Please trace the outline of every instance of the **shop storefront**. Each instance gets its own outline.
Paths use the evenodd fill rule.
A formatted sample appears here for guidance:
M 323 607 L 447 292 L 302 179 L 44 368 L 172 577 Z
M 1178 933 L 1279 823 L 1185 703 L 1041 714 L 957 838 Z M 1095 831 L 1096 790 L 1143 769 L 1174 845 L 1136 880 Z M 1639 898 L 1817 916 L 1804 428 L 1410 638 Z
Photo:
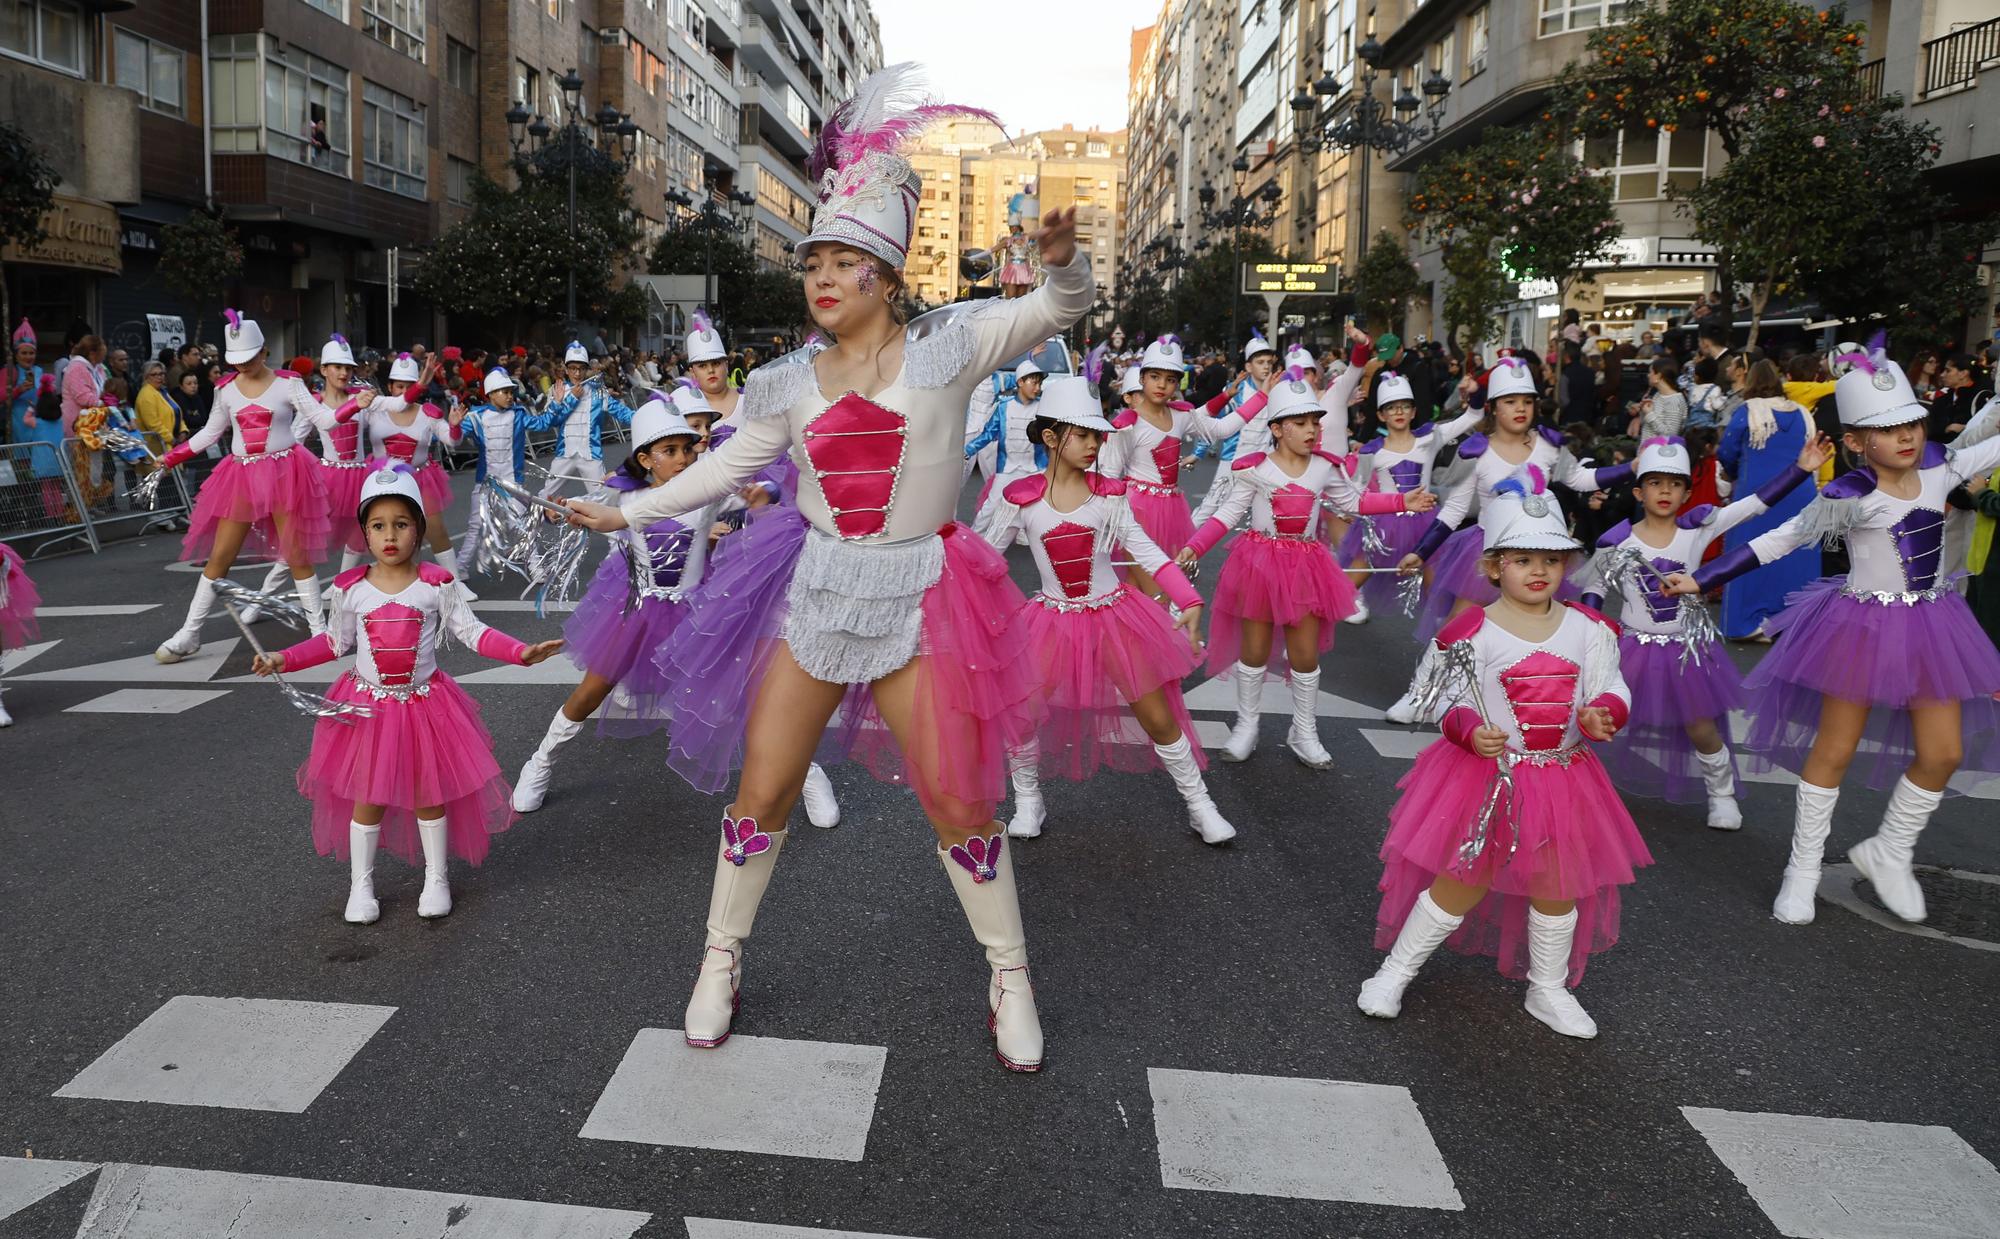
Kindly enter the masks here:
M 10 320 L 14 322 L 25 316 L 34 322 L 44 342 L 44 359 L 53 359 L 73 324 L 88 324 L 93 330 L 100 329 L 98 292 L 103 278 L 122 274 L 118 213 L 107 204 L 60 194 L 43 218 L 44 238 L 33 246 L 8 245 L 0 250 L 0 263 L 4 263 Z

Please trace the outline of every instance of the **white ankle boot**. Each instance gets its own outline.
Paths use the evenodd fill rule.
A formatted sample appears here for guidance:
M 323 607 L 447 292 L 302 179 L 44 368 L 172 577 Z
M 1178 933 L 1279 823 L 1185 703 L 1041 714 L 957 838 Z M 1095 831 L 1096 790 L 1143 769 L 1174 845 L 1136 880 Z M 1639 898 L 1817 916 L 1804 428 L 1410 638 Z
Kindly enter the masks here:
M 1558 1033 L 1578 1039 L 1594 1038 L 1598 1031 L 1595 1023 L 1565 986 L 1578 917 L 1576 908 L 1561 916 L 1548 916 L 1530 907 L 1528 915 L 1529 947 L 1528 990 L 1524 1007 L 1529 1013 Z
M 1812 923 L 1815 913 L 1814 901 L 1821 874 L 1821 863 L 1831 827 L 1831 817 L 1839 797 L 1839 788 L 1824 788 L 1801 781 L 1796 791 L 1796 813 L 1789 860 L 1784 872 L 1781 889 L 1773 905 L 1773 918 L 1785 923 L 1802 925 Z
M 380 906 L 373 889 L 372 874 L 380 833 L 380 825 L 365 826 L 357 822 L 350 822 L 349 840 L 350 856 L 350 891 L 343 918 L 350 924 L 371 924 L 379 918 Z
M 177 663 L 201 650 L 200 632 L 202 624 L 212 610 L 215 600 L 214 581 L 204 575 L 199 577 L 182 628 L 156 649 L 154 656 L 158 662 L 166 664 Z
M 984 948 L 991 971 L 988 992 L 988 1026 L 993 1035 L 996 1056 L 1003 1066 L 1022 1073 L 1040 1070 L 1045 1048 L 1029 974 L 1024 929 L 1009 850 L 1001 834 L 987 838 L 976 837 L 950 849 L 939 848 L 939 857 L 961 902 L 976 939 Z
M 1232 668 L 1237 704 L 1237 720 L 1219 755 L 1225 761 L 1244 762 L 1254 753 L 1259 736 L 1264 669 L 1240 662 Z
M 1184 734 L 1170 744 L 1153 746 L 1188 807 L 1190 826 L 1205 842 L 1212 845 L 1226 843 L 1236 836 L 1236 829 L 1222 816 L 1208 793 L 1189 738 Z
M 325 619 L 321 583 L 316 573 L 306 578 L 294 580 L 293 584 L 299 604 L 307 615 L 309 635 L 316 636 L 325 633 Z
M 1941 800 L 1943 794 L 1918 787 L 1905 776 L 1897 782 L 1877 833 L 1849 851 L 1849 860 L 1873 885 L 1877 895 L 1892 913 L 1910 923 L 1923 922 L 1927 913 L 1923 892 L 1912 871 L 1914 844 Z
M 583 724 L 569 720 L 560 708 L 552 720 L 542 741 L 520 771 L 511 800 L 512 807 L 518 813 L 535 812 L 543 805 L 551 778 L 554 755 L 558 749 L 579 734 Z
M 809 822 L 815 827 L 829 829 L 836 827 L 841 819 L 840 805 L 830 780 L 822 767 L 817 762 L 810 764 L 802 791 L 802 796 Z
M 476 601 L 479 597 L 471 588 L 460 570 L 457 553 L 453 547 L 433 552 L 437 563 L 453 576 L 464 592 L 465 598 L 469 601 Z
M 11 716 L 6 710 L 4 706 L 4 696 L 0 696 L 0 728 L 11 727 L 14 721 Z
M 1031 745 L 1009 754 L 1010 778 L 1013 795 L 1014 811 L 1005 832 L 1013 838 L 1033 838 L 1039 836 L 1046 818 L 1046 807 L 1040 790 L 1038 767 L 1038 749 Z
M 1403 994 L 1421 967 L 1435 951 L 1463 923 L 1463 917 L 1446 914 L 1426 891 L 1420 894 L 1389 952 L 1376 974 L 1362 985 L 1356 1004 L 1363 1013 L 1377 1018 L 1392 1019 L 1399 1015 Z
M 259 592 L 269 595 L 275 595 L 290 582 L 289 566 L 281 560 L 270 565 L 259 587 Z M 265 614 L 260 606 L 249 606 L 242 611 L 242 622 L 247 625 L 254 624 L 260 621 Z
M 1357 594 L 1356 601 L 1356 610 L 1342 621 L 1351 625 L 1362 625 L 1367 623 L 1372 616 L 1364 598 Z
M 767 888 L 787 831 L 765 832 L 753 818 L 734 819 L 725 815 L 712 888 L 703 958 L 684 1018 L 684 1038 L 689 1046 L 709 1049 L 723 1044 L 731 1034 L 740 999 L 743 942 L 750 936 L 759 905 Z
M 425 861 L 425 876 L 418 903 L 418 913 L 421 918 L 434 919 L 448 915 L 452 909 L 452 898 L 448 881 L 447 826 L 444 818 L 430 820 L 418 819 L 417 827 Z
M 1316 668 L 1309 672 L 1292 671 L 1290 681 L 1293 712 L 1286 745 L 1299 761 L 1310 768 L 1323 770 L 1332 767 L 1332 758 L 1320 742 L 1317 729 L 1317 698 L 1321 672 Z
M 1740 830 L 1743 821 L 1736 795 L 1735 775 L 1730 750 L 1726 747 L 1713 754 L 1697 753 L 1704 779 L 1708 800 L 1708 812 L 1707 825 L 1712 829 L 1730 831 Z
M 1430 677 L 1437 655 L 1435 642 L 1426 642 L 1410 684 L 1403 695 L 1385 711 L 1386 721 L 1401 725 L 1413 725 L 1420 721 L 1417 698 L 1421 686 Z

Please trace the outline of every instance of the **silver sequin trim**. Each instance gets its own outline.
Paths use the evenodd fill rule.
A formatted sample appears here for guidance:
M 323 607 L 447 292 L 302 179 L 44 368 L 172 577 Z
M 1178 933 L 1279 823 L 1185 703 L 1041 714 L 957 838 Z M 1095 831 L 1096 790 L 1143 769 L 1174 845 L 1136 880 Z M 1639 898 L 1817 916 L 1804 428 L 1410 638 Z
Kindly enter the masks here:
M 1130 591 L 1127 586 L 1121 585 L 1112 591 L 1094 598 L 1074 599 L 1058 597 L 1042 592 L 1035 593 L 1033 600 L 1046 609 L 1065 614 L 1099 610 L 1115 605 Z
M 1948 587 L 1935 587 L 1926 590 L 1901 592 L 1889 591 L 1860 591 L 1845 587 L 1841 590 L 1844 596 L 1861 601 L 1872 602 L 1885 606 L 1892 605 L 1914 606 L 1920 603 L 1935 603 L 1954 591 Z

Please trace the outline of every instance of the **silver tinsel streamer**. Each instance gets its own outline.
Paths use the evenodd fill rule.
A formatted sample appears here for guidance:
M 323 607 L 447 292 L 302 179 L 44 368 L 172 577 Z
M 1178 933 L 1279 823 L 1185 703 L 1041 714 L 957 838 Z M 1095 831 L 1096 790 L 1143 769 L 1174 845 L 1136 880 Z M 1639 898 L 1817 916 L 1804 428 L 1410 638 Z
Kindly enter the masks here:
M 470 517 L 459 548 L 459 561 L 470 574 L 502 575 L 510 571 L 527 575 L 523 551 L 533 542 L 534 526 L 541 523 L 527 506 L 506 493 L 499 483 L 490 481 L 475 491 Z
M 1680 595 L 1678 603 L 1679 631 L 1675 634 L 1680 647 L 1679 664 L 1684 668 L 1691 662 L 1699 667 L 1705 649 L 1720 636 L 1712 616 L 1698 595 Z M 1606 585 L 1619 591 L 1643 592 L 1637 580 L 1643 573 L 1664 591 L 1666 580 L 1637 547 L 1620 545 L 1599 552 L 1596 562 L 1598 570 Z
M 213 589 L 216 595 L 246 609 L 253 608 L 295 630 L 306 631 L 310 630 L 310 622 L 305 610 L 297 601 L 296 597 L 258 591 L 224 577 L 214 581 Z
M 521 593 L 523 598 L 534 595 L 537 616 L 545 618 L 550 600 L 560 603 L 574 601 L 588 544 L 589 531 L 581 527 L 565 525 L 549 525 L 556 533 L 536 537 L 526 562 L 527 588 Z
M 1368 515 L 1360 515 L 1355 518 L 1360 526 L 1362 547 L 1365 554 L 1370 557 L 1386 557 L 1390 552 L 1390 548 L 1381 534 L 1378 522 Z
M 272 673 L 271 678 L 287 702 L 300 712 L 310 717 L 327 718 L 350 725 L 358 718 L 370 718 L 374 713 L 369 707 L 356 703 L 334 701 L 321 695 L 304 691 L 284 680 L 281 673 Z M 269 655 L 243 620 L 236 606 L 237 591 L 254 599 L 267 599 L 266 595 L 239 587 L 228 590 L 221 589 L 225 582 L 217 581 L 217 596 L 255 652 L 260 655 Z M 263 606 L 265 602 L 259 601 L 256 605 Z
M 1448 702 L 1467 701 L 1481 714 L 1482 724 L 1490 726 L 1477 685 L 1477 653 L 1471 641 L 1460 641 L 1436 651 L 1428 671 L 1416 685 L 1414 698 L 1419 717 L 1432 717 Z M 1503 804 L 1507 807 L 1509 820 L 1513 821 L 1515 789 L 1512 773 L 1516 755 L 1506 751 L 1495 761 L 1495 768 L 1468 836 L 1458 851 L 1458 866 L 1468 871 L 1488 846 L 1493 819 Z M 1512 858 L 1518 843 L 1518 830 L 1509 845 L 1508 860 Z
M 166 469 L 156 469 L 137 482 L 130 492 L 134 503 L 149 508 L 157 507 L 159 492 L 170 471 Z
M 1415 619 L 1421 607 L 1424 589 L 1423 576 L 1421 570 L 1399 577 L 1397 584 L 1399 608 L 1406 619 Z

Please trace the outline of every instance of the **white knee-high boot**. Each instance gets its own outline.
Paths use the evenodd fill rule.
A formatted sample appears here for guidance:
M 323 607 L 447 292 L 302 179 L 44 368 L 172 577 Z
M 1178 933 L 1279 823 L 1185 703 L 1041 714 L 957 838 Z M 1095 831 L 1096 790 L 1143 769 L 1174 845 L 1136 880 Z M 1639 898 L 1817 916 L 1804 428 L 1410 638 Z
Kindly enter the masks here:
M 1779 893 L 1773 905 L 1773 916 L 1782 922 L 1801 925 L 1811 923 L 1815 914 L 1814 902 L 1826 843 L 1831 830 L 1831 817 L 1839 799 L 1839 789 L 1821 787 L 1801 781 L 1797 786 L 1795 820 L 1790 854 Z
M 1329 769 L 1333 760 L 1320 742 L 1317 730 L 1317 698 L 1321 672 L 1316 668 L 1308 672 L 1293 670 L 1290 677 L 1290 691 L 1294 707 L 1286 744 L 1302 764 L 1315 769 Z
M 938 849 L 939 858 L 959 898 L 976 940 L 983 946 L 990 969 L 988 993 L 988 1025 L 994 1037 L 995 1053 L 1002 1065 L 1017 1072 L 1039 1071 L 1044 1057 L 1044 1041 L 1030 979 L 1024 929 L 1011 858 L 1000 834 L 987 839 L 975 837 L 959 847 Z
M 1236 836 L 1236 830 L 1221 814 L 1207 791 L 1190 739 L 1184 734 L 1167 745 L 1153 745 L 1156 752 L 1188 807 L 1190 826 L 1208 844 L 1219 844 L 1227 842 Z
M 1046 809 L 1040 788 L 1038 766 L 1038 745 L 1031 739 L 1021 748 L 1009 753 L 1010 780 L 1013 792 L 1014 812 L 1007 827 L 1007 834 L 1016 838 L 1039 837 L 1046 819 Z
M 1264 669 L 1240 661 L 1232 668 L 1237 707 L 1237 720 L 1219 755 L 1224 760 L 1238 762 L 1247 760 L 1255 751 L 1261 720 L 1261 709 Z
M 449 547 L 434 551 L 434 556 L 438 564 L 455 578 L 469 600 L 477 600 L 477 595 L 471 588 L 460 568 L 458 557 L 455 548 Z
M 1391 1020 L 1399 1015 L 1403 994 L 1422 966 L 1435 951 L 1462 924 L 1464 917 L 1446 914 L 1426 891 L 1419 895 L 1388 954 L 1375 975 L 1362 985 L 1356 1004 L 1364 1014 Z
M 318 636 L 326 631 L 321 582 L 315 573 L 307 577 L 293 580 L 293 584 L 300 606 L 306 613 L 310 635 Z
M 381 826 L 350 822 L 349 840 L 350 856 L 350 891 L 343 918 L 352 924 L 368 924 L 378 920 L 380 913 L 379 903 L 374 893 L 372 875 Z
M 1412 725 L 1424 720 L 1420 720 L 1417 699 L 1419 688 L 1429 678 L 1435 663 L 1437 648 L 1434 642 L 1426 642 L 1409 686 L 1403 695 L 1385 711 L 1386 721 L 1402 725 Z
M 1731 752 L 1726 746 L 1714 754 L 1697 753 L 1704 779 L 1708 801 L 1708 826 L 1715 829 L 1733 831 L 1742 828 L 1742 814 L 1736 798 L 1736 784 Z
M 1901 919 L 1912 923 L 1924 921 L 1927 911 L 1923 893 L 1913 874 L 1913 854 L 1916 841 L 1941 801 L 1943 794 L 1918 787 L 1905 776 L 1897 782 L 1877 833 L 1850 850 L 1849 860 L 1871 882 L 1886 907 Z
M 449 914 L 452 909 L 452 900 L 448 879 L 447 825 L 445 818 L 419 819 L 416 824 L 425 861 L 425 874 L 418 905 L 419 916 L 428 919 L 440 918 Z
M 1575 908 L 1560 916 L 1549 916 L 1530 907 L 1528 915 L 1529 947 L 1528 990 L 1524 1007 L 1530 1014 L 1563 1035 L 1581 1039 L 1593 1038 L 1598 1034 L 1595 1023 L 1566 987 L 1567 972 L 1579 916 Z
M 172 664 L 198 652 L 201 648 L 200 629 L 215 604 L 215 582 L 204 575 L 199 577 L 182 627 L 155 650 L 155 659 L 162 663 Z
M 787 834 L 785 830 L 765 832 L 753 818 L 725 818 L 713 881 L 703 958 L 684 1018 L 684 1039 L 693 1048 L 714 1048 L 729 1038 L 740 1000 L 743 943 L 750 936 L 756 916 Z
M 537 811 L 544 802 L 551 777 L 555 751 L 579 734 L 583 724 L 569 720 L 560 707 L 550 723 L 541 743 L 521 769 L 511 800 L 513 809 L 520 814 Z
M 270 595 L 277 595 L 291 580 L 289 567 L 282 559 L 270 565 L 259 587 L 259 592 Z M 242 617 L 244 624 L 252 624 L 260 621 L 263 617 L 262 607 L 253 606 L 244 609 Z

